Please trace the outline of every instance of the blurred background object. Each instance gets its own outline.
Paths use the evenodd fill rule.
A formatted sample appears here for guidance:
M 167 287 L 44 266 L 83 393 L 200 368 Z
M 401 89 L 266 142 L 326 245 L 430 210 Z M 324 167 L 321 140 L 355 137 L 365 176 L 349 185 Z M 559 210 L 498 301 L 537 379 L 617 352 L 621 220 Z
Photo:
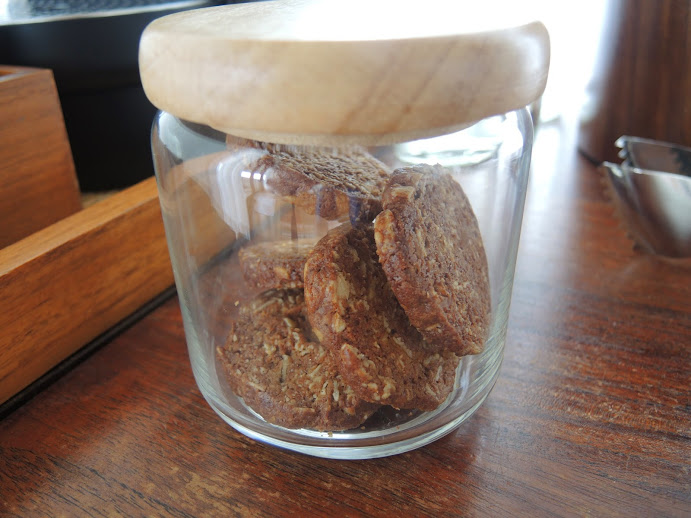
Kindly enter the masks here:
M 582 108 L 578 143 L 580 151 L 595 162 L 617 160 L 617 150 L 614 143 L 622 134 L 664 141 L 691 147 L 691 0 L 608 0 L 597 58 L 591 80 L 586 91 L 586 102 Z
M 139 37 L 145 26 L 155 18 L 178 11 L 234 2 L 202 0 L 0 0 L 0 64 L 47 68 L 53 70 L 81 191 L 98 191 L 125 187 L 153 175 L 149 136 L 155 109 L 147 100 L 140 85 L 137 62 Z

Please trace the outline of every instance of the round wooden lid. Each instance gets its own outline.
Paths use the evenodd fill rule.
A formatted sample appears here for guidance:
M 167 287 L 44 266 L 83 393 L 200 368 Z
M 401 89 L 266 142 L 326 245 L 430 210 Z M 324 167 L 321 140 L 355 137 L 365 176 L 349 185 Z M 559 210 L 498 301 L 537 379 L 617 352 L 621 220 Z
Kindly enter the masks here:
M 139 56 L 140 73 L 145 93 L 154 105 L 183 119 L 207 125 L 224 132 L 253 139 L 283 143 L 310 143 L 357 142 L 365 144 L 391 143 L 447 133 L 484 118 L 523 107 L 541 96 L 547 79 L 550 46 L 546 30 L 540 22 L 523 22 L 490 2 L 434 0 L 416 2 L 405 0 L 277 0 L 223 6 L 178 13 L 153 20 L 141 37 Z

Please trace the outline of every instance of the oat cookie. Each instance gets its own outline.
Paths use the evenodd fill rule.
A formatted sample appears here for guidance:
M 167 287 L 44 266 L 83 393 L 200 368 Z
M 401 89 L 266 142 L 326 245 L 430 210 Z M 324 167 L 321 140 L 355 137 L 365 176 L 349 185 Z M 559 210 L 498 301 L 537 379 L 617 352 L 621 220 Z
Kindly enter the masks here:
M 264 291 L 271 289 L 290 288 L 303 288 L 303 270 L 307 254 L 315 244 L 317 240 L 287 240 L 281 241 L 260 243 L 244 247 L 239 252 L 239 261 L 246 284 L 249 288 Z
M 218 358 L 225 369 L 229 383 L 234 392 L 267 421 L 288 428 L 312 428 L 325 431 L 345 430 L 359 426 L 380 406 L 359 399 L 338 373 L 333 359 L 313 337 L 304 312 L 304 298 L 302 290 L 272 290 L 262 294 L 240 308 L 238 320 L 232 325 L 226 345 L 217 349 Z
M 335 148 L 287 145 L 264 143 L 228 136 L 226 140 L 230 149 L 247 146 L 265 150 L 268 153 L 257 162 L 255 169 L 263 175 L 267 186 L 310 214 L 316 214 L 328 220 L 335 220 L 349 214 L 351 222 L 371 222 L 381 209 L 381 195 L 389 177 L 389 170 L 387 166 L 369 154 L 365 148 L 358 146 Z
M 320 240 L 308 255 L 304 274 L 307 311 L 314 330 L 324 346 L 329 348 L 338 359 L 341 374 L 358 396 L 370 401 L 408 409 L 432 410 L 445 400 L 453 389 L 458 357 L 451 352 L 441 351 L 429 345 L 412 325 L 391 290 L 377 257 L 372 225 L 355 227 L 346 223 L 332 230 Z
M 412 323 L 422 334 L 428 342 L 463 355 L 481 353 L 487 338 L 490 320 L 490 301 L 487 259 L 477 221 L 471 206 L 460 185 L 440 166 L 419 165 L 395 170 L 383 196 L 384 211 L 377 216 L 375 223 L 375 236 L 379 258 L 393 291 Z

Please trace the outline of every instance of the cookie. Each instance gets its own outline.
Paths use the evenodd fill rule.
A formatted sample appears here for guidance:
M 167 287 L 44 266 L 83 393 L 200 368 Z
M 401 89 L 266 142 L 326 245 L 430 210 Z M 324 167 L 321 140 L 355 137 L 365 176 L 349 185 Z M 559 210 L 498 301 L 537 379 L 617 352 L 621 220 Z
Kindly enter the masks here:
M 381 209 L 381 195 L 389 177 L 388 167 L 368 153 L 365 148 L 357 146 L 334 148 L 286 145 L 257 142 L 228 136 L 226 140 L 230 149 L 248 146 L 265 150 L 266 154 L 256 163 L 255 170 L 263 175 L 266 185 L 274 191 L 310 214 L 315 214 L 328 220 L 335 220 L 349 214 L 351 222 L 371 222 Z
M 292 288 L 300 288 L 304 287 L 303 278 L 303 270 L 307 254 L 315 244 L 315 240 L 286 241 L 268 242 L 251 245 L 240 249 L 238 256 L 244 279 L 249 288 L 264 291 L 271 289 Z
M 328 232 L 308 254 L 304 272 L 305 294 L 308 316 L 315 332 L 324 346 L 329 348 L 337 359 L 340 372 L 355 394 L 368 401 L 409 409 L 430 410 L 437 408 L 452 391 L 459 358 L 451 352 L 441 351 L 427 343 L 411 324 L 390 288 L 377 256 L 372 225 L 355 227 L 345 223 Z
M 304 297 L 301 290 L 270 290 L 240 307 L 238 320 L 232 325 L 225 347 L 217 349 L 217 355 L 227 374 L 228 382 L 233 391 L 268 422 L 288 428 L 310 428 L 326 431 L 344 430 L 360 426 L 380 405 L 365 402 L 357 397 L 339 374 L 333 359 L 314 338 L 304 312 Z
M 379 258 L 394 293 L 412 323 L 428 342 L 463 355 L 481 353 L 487 338 L 490 321 L 490 297 L 487 259 L 477 221 L 470 204 L 460 185 L 440 166 L 419 165 L 395 170 L 383 195 L 383 212 L 378 215 L 375 222 L 375 236 Z

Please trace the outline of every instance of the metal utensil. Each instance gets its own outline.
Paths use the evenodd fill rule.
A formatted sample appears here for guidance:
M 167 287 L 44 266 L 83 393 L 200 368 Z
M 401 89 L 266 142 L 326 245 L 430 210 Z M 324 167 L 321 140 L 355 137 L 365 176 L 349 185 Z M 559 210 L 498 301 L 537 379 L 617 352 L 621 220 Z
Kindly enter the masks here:
M 636 168 L 678 174 L 691 177 L 691 148 L 654 140 L 628 136 L 621 136 L 614 144 L 621 149 L 619 155 L 626 164 Z
M 619 165 L 605 162 L 601 165 L 607 172 L 607 177 L 621 218 L 626 224 L 631 235 L 639 245 L 650 252 L 670 257 L 691 257 L 691 177 L 669 172 L 651 170 L 630 166 L 625 162 Z M 626 147 L 628 158 L 640 163 L 637 146 Z

